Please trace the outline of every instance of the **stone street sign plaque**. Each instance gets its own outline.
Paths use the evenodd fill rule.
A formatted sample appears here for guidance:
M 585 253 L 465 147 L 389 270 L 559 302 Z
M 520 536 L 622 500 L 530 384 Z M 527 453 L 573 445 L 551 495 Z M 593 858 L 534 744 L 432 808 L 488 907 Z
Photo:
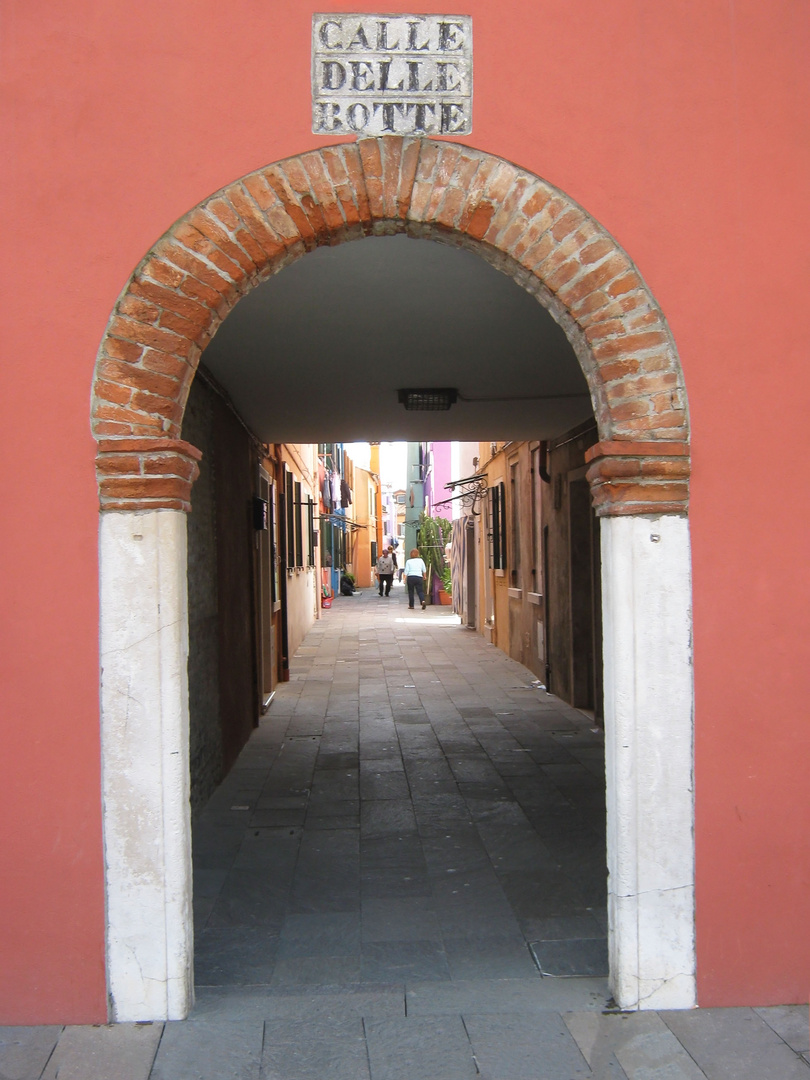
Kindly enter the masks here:
M 430 15 L 375 15 L 331 13 L 313 15 L 312 61 L 313 129 L 314 134 L 401 135 L 469 135 L 472 130 L 472 20 L 470 16 Z

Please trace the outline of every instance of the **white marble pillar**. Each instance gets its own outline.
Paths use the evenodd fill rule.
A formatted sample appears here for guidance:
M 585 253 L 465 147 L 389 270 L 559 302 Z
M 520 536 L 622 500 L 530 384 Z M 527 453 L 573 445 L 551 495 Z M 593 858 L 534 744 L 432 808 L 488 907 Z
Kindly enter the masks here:
M 695 1003 L 693 732 L 693 687 L 691 641 L 691 575 L 688 519 L 674 516 L 601 518 L 609 888 L 609 941 L 612 991 L 619 1006 L 629 1009 L 692 1008 Z
M 102 784 L 107 913 L 107 968 L 111 1021 L 183 1019 L 193 1002 L 192 956 L 193 952 L 187 663 L 188 645 L 186 514 L 180 511 L 164 510 L 102 513 L 100 524 L 100 604 Z

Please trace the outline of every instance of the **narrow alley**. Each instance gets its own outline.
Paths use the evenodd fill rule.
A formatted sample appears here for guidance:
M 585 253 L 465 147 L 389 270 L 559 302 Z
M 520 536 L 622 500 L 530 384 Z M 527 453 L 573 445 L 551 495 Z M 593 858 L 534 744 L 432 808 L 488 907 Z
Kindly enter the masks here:
M 282 990 L 306 987 L 399 984 L 418 994 L 450 991 L 463 980 L 526 980 L 537 994 L 543 983 L 529 946 L 546 941 L 541 959 L 550 970 L 607 976 L 605 897 L 604 782 L 602 738 L 585 717 L 533 686 L 529 672 L 459 624 L 448 608 L 408 611 L 405 587 L 398 584 L 386 600 L 373 589 L 341 599 L 308 634 L 264 721 L 195 825 L 196 981 L 202 999 L 207 988 L 259 984 Z M 607 986 L 602 977 L 588 983 L 585 1000 L 604 1005 Z

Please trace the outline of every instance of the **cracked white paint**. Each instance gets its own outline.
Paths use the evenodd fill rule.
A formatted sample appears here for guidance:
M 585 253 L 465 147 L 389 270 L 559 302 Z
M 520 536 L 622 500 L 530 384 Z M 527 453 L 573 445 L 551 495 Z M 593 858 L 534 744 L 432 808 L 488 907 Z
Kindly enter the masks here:
M 191 868 L 187 662 L 188 646 L 186 539 L 186 515 L 175 510 L 102 514 L 100 525 L 100 601 L 102 785 L 107 914 L 107 970 L 111 1019 L 118 1021 L 181 1019 L 187 1015 L 193 999 L 192 969 Z
M 691 644 L 691 577 L 688 521 L 680 516 L 603 518 L 601 522 L 609 883 L 608 903 L 611 986 L 618 1005 L 630 1009 L 690 1008 L 696 1005 L 694 919 L 693 695 Z

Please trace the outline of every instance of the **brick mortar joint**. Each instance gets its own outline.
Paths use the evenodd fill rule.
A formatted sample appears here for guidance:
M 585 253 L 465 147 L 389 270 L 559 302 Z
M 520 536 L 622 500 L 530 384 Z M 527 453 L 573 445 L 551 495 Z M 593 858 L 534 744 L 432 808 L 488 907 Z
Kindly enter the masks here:
M 240 226 L 249 235 L 246 225 L 236 210 L 232 208 L 238 224 L 233 228 L 225 222 L 221 220 L 211 208 L 210 203 L 214 202 L 210 199 L 209 203 L 200 208 L 201 215 L 210 223 L 214 230 L 219 229 L 226 237 L 245 257 L 254 269 L 251 273 L 257 272 L 260 268 L 254 259 L 241 243 L 233 229 Z M 227 257 L 232 258 L 227 252 L 223 250 L 218 242 L 206 237 L 212 243 Z
M 198 462 L 202 459 L 202 451 L 184 440 L 164 437 L 155 437 L 127 435 L 123 436 L 102 436 L 97 439 L 97 457 L 101 459 L 110 455 L 140 456 L 143 460 L 148 457 L 165 456 L 167 460 L 174 456 L 184 457 L 191 461 Z
M 684 498 L 683 500 L 664 503 L 641 502 L 617 503 L 606 502 L 595 507 L 596 517 L 645 516 L 657 517 L 664 516 L 673 516 L 688 517 L 688 499 Z
M 289 238 L 282 234 L 269 219 L 269 213 L 274 210 L 278 210 L 287 216 L 284 204 L 267 179 L 263 170 L 258 170 L 249 176 L 260 176 L 268 188 L 273 198 L 273 203 L 264 211 L 249 189 L 246 182 L 249 177 L 245 177 L 228 186 L 224 191 L 222 196 L 237 216 L 245 229 L 253 235 L 249 223 L 234 204 L 231 197 L 232 192 L 237 189 L 240 196 L 246 204 L 254 209 L 256 218 L 262 221 L 267 229 L 281 248 L 286 249 Z M 293 221 L 289 219 L 294 230 L 294 234 L 298 232 Z
M 208 259 L 201 253 L 196 251 L 178 237 L 176 230 L 179 225 L 188 223 L 184 217 L 172 230 L 166 239 L 187 255 L 201 263 L 206 270 L 215 277 L 220 278 L 225 285 L 238 288 L 239 281 L 233 278 L 230 273 L 222 269 Z M 156 256 L 186 275 L 197 281 L 201 284 L 211 286 L 191 271 L 178 264 L 174 258 L 175 250 L 168 243 L 161 247 L 159 242 L 155 249 Z
M 316 223 L 313 219 L 312 209 L 305 204 L 305 200 L 309 201 L 325 221 L 322 209 L 322 204 L 315 191 L 313 179 L 301 159 L 307 154 L 299 157 L 287 159 L 278 165 L 278 173 L 282 179 L 287 189 L 285 193 L 309 223 L 312 230 L 317 235 Z M 295 161 L 299 166 L 305 180 L 303 185 L 297 182 L 287 171 L 287 163 L 291 161 Z M 285 211 L 289 203 L 277 190 L 270 185 Z M 339 200 L 335 199 L 335 204 L 338 208 L 343 218 L 343 226 L 347 225 L 344 212 Z M 328 176 L 325 162 L 320 158 L 324 173 Z
M 412 175 L 408 184 L 407 199 L 404 214 L 405 222 L 409 217 L 409 213 L 413 198 L 414 187 L 418 179 L 422 158 L 425 139 L 418 139 L 414 141 L 417 147 L 415 160 Z M 406 154 L 407 150 L 411 144 L 402 138 L 399 166 L 398 187 L 398 192 L 403 190 L 403 165 L 406 159 Z
M 602 440 L 584 451 L 587 464 L 600 459 L 623 458 L 652 459 L 677 457 L 684 458 L 691 458 L 690 445 L 687 440 L 674 440 L 667 441 Z
M 129 499 L 110 496 L 108 497 L 102 496 L 99 508 L 101 512 L 140 512 L 164 509 L 176 510 L 185 513 L 190 513 L 192 508 L 189 500 L 181 499 L 167 499 L 157 498 L 152 500 L 146 499 Z
M 593 492 L 599 491 L 606 492 L 614 491 L 619 492 L 622 488 L 639 487 L 652 489 L 669 488 L 681 488 L 688 489 L 690 476 L 686 475 L 653 475 L 647 474 L 619 475 L 615 476 L 598 474 L 593 476 L 589 471 L 585 476 Z

